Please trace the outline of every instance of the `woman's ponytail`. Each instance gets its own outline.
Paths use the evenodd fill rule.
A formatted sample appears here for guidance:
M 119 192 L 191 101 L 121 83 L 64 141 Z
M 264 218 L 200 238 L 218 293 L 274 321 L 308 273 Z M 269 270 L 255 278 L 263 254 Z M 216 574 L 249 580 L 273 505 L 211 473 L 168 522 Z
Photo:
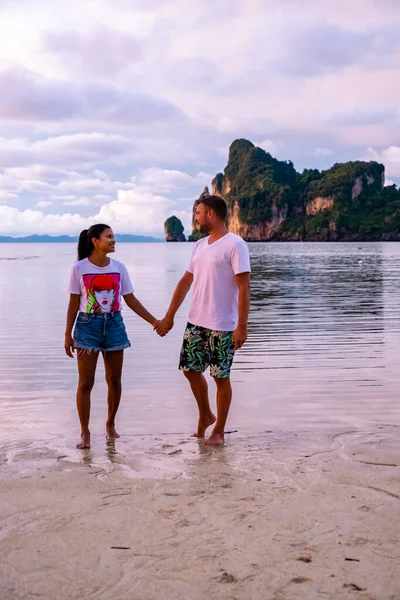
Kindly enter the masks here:
M 77 255 L 78 253 L 78 261 L 82 260 L 89 257 L 92 253 L 94 249 L 92 238 L 99 239 L 101 235 L 105 229 L 110 229 L 109 225 L 103 224 L 96 224 L 87 229 L 83 230 L 80 234 L 78 244 Z
M 78 253 L 78 261 L 88 257 L 90 255 L 89 251 L 88 240 L 88 230 L 86 229 L 81 232 L 79 237 L 77 253 Z

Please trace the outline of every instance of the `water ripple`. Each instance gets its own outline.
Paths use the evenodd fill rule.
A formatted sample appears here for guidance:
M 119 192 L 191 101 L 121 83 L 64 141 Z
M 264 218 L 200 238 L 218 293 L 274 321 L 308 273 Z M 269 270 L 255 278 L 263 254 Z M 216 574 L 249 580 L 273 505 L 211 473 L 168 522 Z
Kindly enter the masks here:
M 390 243 L 363 244 L 341 243 L 278 243 L 274 244 L 250 244 L 252 263 L 252 296 L 248 343 L 236 354 L 232 375 L 235 393 L 229 425 L 235 428 L 256 431 L 274 427 L 285 429 L 322 427 L 340 424 L 354 425 L 368 421 L 400 422 L 398 395 L 400 377 L 398 368 L 400 320 L 400 244 Z M 75 252 L 74 244 L 36 245 L 32 248 L 3 244 L 0 248 L 0 301 L 3 307 L 0 334 L 2 353 L 0 375 L 0 418 L 3 438 L 34 438 L 50 431 L 64 435 L 77 429 L 75 408 L 76 364 L 63 353 L 63 337 L 67 300 L 66 287 Z M 125 355 L 123 402 L 118 417 L 125 433 L 191 431 L 195 417 L 195 406 L 186 382 L 177 368 L 180 345 L 188 311 L 189 297 L 179 311 L 174 329 L 165 339 L 158 338 L 147 325 L 126 309 L 123 314 L 133 347 Z M 116 257 L 126 262 L 140 300 L 158 317 L 163 317 L 175 285 L 186 268 L 193 245 L 189 244 L 119 244 Z M 93 399 L 92 421 L 94 430 L 103 431 L 106 412 L 104 369 L 100 363 Z M 214 386 L 211 381 L 210 392 L 214 395 Z M 40 257 L 40 261 L 25 260 Z

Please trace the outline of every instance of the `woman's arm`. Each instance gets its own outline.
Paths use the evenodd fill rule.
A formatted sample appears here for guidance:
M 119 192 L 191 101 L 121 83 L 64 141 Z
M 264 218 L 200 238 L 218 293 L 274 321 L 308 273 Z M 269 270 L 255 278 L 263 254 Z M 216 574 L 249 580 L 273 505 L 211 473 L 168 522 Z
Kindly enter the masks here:
M 134 312 L 140 317 L 152 325 L 153 329 L 159 321 L 149 312 L 147 310 L 134 295 L 135 294 L 131 293 L 123 296 L 124 299 L 129 308 Z
M 66 354 L 72 358 L 73 358 L 74 347 L 74 343 L 72 335 L 72 331 L 79 308 L 80 302 L 80 295 L 76 294 L 70 294 L 70 299 L 68 307 L 67 314 L 65 334 L 65 339 L 64 346 Z

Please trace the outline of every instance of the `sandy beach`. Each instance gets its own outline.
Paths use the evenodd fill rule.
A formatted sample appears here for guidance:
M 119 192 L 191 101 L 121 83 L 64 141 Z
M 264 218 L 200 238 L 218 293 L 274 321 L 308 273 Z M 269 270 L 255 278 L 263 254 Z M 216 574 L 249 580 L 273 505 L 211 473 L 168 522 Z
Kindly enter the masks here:
M 283 600 L 354 597 L 364 600 L 398 600 L 400 596 L 400 518 L 400 452 L 399 427 L 373 426 L 368 430 L 313 433 L 286 433 L 268 432 L 249 438 L 233 433 L 224 449 L 210 450 L 183 436 L 125 438 L 108 448 L 106 458 L 92 450 L 80 453 L 72 450 L 63 455 L 39 442 L 2 451 L 0 522 L 0 599 L 9 600 L 38 598 L 64 600 L 86 599 L 193 600 L 206 598 Z

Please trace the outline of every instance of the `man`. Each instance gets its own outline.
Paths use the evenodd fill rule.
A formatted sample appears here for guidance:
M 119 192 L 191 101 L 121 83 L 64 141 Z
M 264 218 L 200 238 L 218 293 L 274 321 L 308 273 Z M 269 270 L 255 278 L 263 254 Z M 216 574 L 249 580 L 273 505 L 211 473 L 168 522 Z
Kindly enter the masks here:
M 193 282 L 194 286 L 188 323 L 184 335 L 179 367 L 187 378 L 198 405 L 199 413 L 198 429 L 195 436 L 203 438 L 208 427 L 215 424 L 212 433 L 204 444 L 208 446 L 224 445 L 224 430 L 231 402 L 232 394 L 230 379 L 230 370 L 235 350 L 240 349 L 247 339 L 247 327 L 250 299 L 250 262 L 247 244 L 238 236 L 229 232 L 226 227 L 227 206 L 224 200 L 217 196 L 212 195 L 207 197 L 201 197 L 196 210 L 195 219 L 201 231 L 210 235 L 201 239 L 195 244 L 188 268 L 176 287 L 168 311 L 155 329 L 163 336 L 173 327 L 175 314 L 183 302 Z M 203 374 L 208 366 L 217 386 L 217 419 L 213 414 L 209 403 L 207 382 Z

